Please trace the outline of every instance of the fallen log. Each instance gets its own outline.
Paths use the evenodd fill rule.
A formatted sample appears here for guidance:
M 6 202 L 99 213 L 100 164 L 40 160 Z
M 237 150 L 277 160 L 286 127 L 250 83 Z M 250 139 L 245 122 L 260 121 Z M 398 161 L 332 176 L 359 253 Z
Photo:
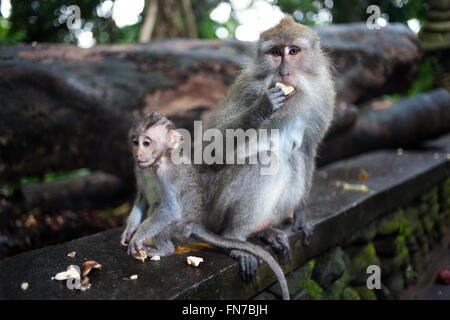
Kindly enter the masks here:
M 450 93 L 442 88 L 410 98 L 406 98 L 391 106 L 387 105 L 382 108 L 376 106 L 369 107 L 361 111 L 353 127 L 344 133 L 327 138 L 322 147 L 318 160 L 319 166 L 341 159 L 372 150 L 384 148 L 400 148 L 417 146 L 420 142 L 437 137 L 450 131 Z
M 23 196 L 25 208 L 31 210 L 38 207 L 46 212 L 52 212 L 67 209 L 73 210 L 86 209 L 95 209 L 107 207 L 111 207 L 120 203 L 121 198 L 123 202 L 123 186 L 121 181 L 118 177 L 100 172 L 95 172 L 88 175 L 79 177 L 63 179 L 45 183 L 32 183 L 24 184 L 21 188 L 21 192 Z
M 153 110 L 160 111 L 173 119 L 178 127 L 192 128 L 193 121 L 204 117 L 224 95 L 253 50 L 253 44 L 234 40 L 161 40 L 143 44 L 101 45 L 88 49 L 83 49 L 70 45 L 55 45 L 43 44 L 2 47 L 0 53 L 0 181 L 9 181 L 25 176 L 40 176 L 48 172 L 71 170 L 82 168 L 107 172 L 120 177 L 125 185 L 133 185 L 132 163 L 126 140 L 128 129 L 132 120 L 136 115 Z M 351 24 L 318 29 L 324 46 L 336 66 L 336 84 L 340 99 L 349 104 L 367 99 L 375 95 L 407 89 L 420 65 L 422 54 L 420 44 L 415 35 L 405 26 L 394 24 L 380 30 L 368 30 L 364 24 Z

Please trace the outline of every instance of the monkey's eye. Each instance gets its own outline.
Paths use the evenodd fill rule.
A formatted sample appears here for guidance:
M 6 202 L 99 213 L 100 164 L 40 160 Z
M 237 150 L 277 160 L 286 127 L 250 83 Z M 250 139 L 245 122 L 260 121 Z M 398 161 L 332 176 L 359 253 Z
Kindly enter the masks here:
M 300 52 L 300 49 L 298 48 L 292 48 L 289 50 L 289 54 L 291 55 L 295 55 Z
M 281 56 L 281 51 L 277 48 L 273 48 L 271 52 L 272 56 L 276 56 L 275 57 Z
M 138 140 L 136 139 L 132 139 L 132 141 L 133 145 L 137 146 L 138 144 Z
M 151 142 L 147 140 L 146 139 L 143 143 L 144 147 L 149 147 L 151 144 Z

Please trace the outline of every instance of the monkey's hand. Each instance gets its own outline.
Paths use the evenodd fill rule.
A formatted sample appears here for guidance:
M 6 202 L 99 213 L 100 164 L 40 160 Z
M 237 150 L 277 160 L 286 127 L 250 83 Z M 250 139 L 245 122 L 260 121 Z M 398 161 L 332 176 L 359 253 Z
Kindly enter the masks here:
M 144 241 L 146 240 L 145 237 L 142 237 L 138 234 L 140 233 L 136 233 L 129 242 L 128 249 L 127 251 L 128 255 L 132 256 L 138 253 L 140 250 L 144 250 Z
M 127 226 L 121 236 L 121 240 L 120 242 L 121 246 L 125 249 L 128 248 L 129 243 L 135 233 L 137 229 L 137 227 L 135 226 L 127 225 Z
M 270 105 L 271 109 L 271 113 L 273 113 L 280 109 L 283 106 L 286 99 L 284 92 L 280 87 L 276 86 L 272 88 L 267 90 L 266 91 L 265 93 Z

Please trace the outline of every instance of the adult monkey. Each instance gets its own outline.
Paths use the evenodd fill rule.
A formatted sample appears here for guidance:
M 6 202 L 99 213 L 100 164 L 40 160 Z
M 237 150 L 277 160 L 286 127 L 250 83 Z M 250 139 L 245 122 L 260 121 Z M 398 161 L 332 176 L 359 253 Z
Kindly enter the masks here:
M 317 33 L 306 26 L 297 23 L 290 17 L 286 17 L 276 26 L 262 33 L 257 45 L 257 51 L 252 63 L 241 73 L 225 97 L 214 110 L 206 121 L 205 129 L 214 128 L 219 129 L 225 137 L 225 129 L 279 129 L 279 152 L 270 154 L 278 164 L 278 172 L 273 175 L 261 175 L 261 164 L 210 166 L 203 165 L 202 178 L 206 192 L 206 215 L 203 222 L 209 229 L 228 238 L 243 240 L 255 235 L 270 244 L 283 261 L 292 257 L 287 235 L 276 227 L 295 210 L 293 230 L 304 229 L 306 243 L 312 235 L 312 227 L 305 222 L 304 209 L 306 200 L 311 186 L 317 147 L 323 138 L 331 122 L 335 104 L 335 92 L 329 61 L 321 49 Z M 239 250 L 231 250 L 230 255 L 239 261 L 243 280 L 250 280 L 254 278 L 259 262 L 255 256 Z M 294 87 L 294 93 L 286 97 L 279 86 L 273 86 L 278 82 Z

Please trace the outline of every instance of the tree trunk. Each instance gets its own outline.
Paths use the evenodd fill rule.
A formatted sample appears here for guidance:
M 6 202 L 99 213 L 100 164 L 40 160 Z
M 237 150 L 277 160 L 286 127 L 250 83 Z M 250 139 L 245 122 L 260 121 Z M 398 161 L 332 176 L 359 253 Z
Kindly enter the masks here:
M 156 21 L 156 18 L 158 10 L 158 2 L 155 0 L 148 0 L 146 8 L 146 11 L 144 21 L 141 28 L 139 38 L 139 42 L 147 42 L 151 40 L 152 35 Z

